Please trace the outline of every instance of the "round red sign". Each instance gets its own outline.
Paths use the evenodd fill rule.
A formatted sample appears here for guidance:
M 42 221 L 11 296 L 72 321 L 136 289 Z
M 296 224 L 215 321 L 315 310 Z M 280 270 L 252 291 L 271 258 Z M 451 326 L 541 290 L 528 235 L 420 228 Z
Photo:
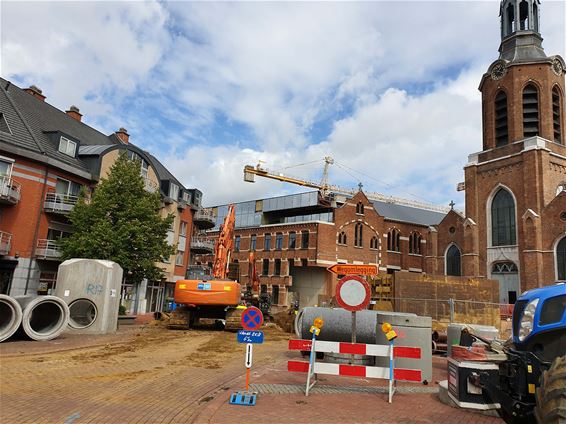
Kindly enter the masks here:
M 358 276 L 346 276 L 339 280 L 336 290 L 336 299 L 339 305 L 343 308 L 350 311 L 357 311 L 365 309 L 369 305 L 371 292 L 368 283 L 362 278 Z

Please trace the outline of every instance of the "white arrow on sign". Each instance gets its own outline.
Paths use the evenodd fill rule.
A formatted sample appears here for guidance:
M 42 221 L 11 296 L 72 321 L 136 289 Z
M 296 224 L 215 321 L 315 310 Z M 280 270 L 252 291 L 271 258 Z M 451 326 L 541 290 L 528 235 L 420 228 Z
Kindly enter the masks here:
M 253 346 L 253 344 L 249 343 L 246 345 L 246 349 L 245 364 L 246 368 L 251 368 L 252 364 Z

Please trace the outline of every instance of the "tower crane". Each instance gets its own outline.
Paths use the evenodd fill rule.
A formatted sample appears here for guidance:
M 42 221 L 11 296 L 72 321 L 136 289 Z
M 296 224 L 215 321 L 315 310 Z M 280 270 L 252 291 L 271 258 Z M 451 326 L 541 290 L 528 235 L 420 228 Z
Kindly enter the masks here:
M 357 191 L 361 191 L 362 185 L 360 182 L 358 190 L 344 188 L 334 185 L 328 183 L 328 170 L 330 165 L 334 164 L 334 159 L 329 156 L 323 157 L 324 165 L 322 178 L 320 183 L 315 182 L 285 175 L 281 173 L 274 173 L 261 166 L 261 160 L 256 166 L 248 165 L 244 165 L 244 181 L 254 183 L 256 175 L 262 177 L 306 187 L 317 189 L 326 200 L 331 200 L 332 193 L 342 194 L 349 196 L 355 195 Z M 385 195 L 374 192 L 364 192 L 368 199 L 428 210 L 437 212 L 448 213 L 450 208 L 444 207 L 422 202 Z

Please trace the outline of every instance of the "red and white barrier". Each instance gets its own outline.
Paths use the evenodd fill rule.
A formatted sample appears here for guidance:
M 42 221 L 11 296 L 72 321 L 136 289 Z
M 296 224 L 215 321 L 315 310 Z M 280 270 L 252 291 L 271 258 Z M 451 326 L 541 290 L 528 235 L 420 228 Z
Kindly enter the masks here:
M 393 368 L 393 378 L 391 378 L 390 367 L 382 367 L 316 362 L 313 363 L 313 374 L 337 375 L 355 377 L 388 379 L 392 381 L 401 381 L 422 382 L 422 371 L 417 369 Z M 407 347 L 388 345 L 377 345 L 324 341 L 316 340 L 313 352 L 365 355 L 370 356 L 379 356 L 397 358 L 421 359 L 421 349 L 417 347 Z M 289 350 L 310 351 L 312 347 L 312 340 L 289 340 Z M 288 371 L 295 372 L 309 372 L 309 362 L 290 360 L 288 364 Z M 390 403 L 393 392 L 390 387 Z M 393 355 L 390 354 L 393 348 Z

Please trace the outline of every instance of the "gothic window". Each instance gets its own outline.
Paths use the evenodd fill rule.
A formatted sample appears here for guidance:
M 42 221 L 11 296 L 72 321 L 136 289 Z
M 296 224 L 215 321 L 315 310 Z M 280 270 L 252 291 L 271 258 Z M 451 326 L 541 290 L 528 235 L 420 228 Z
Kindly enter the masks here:
M 364 214 L 364 206 L 362 202 L 358 202 L 358 204 L 356 206 L 356 213 L 359 214 Z
M 340 232 L 338 236 L 338 244 L 346 245 L 347 243 L 347 237 L 345 232 Z
M 422 236 L 418 233 L 411 233 L 409 237 L 409 253 L 414 254 L 421 254 L 421 242 Z
M 566 236 L 561 239 L 561 240 L 556 247 L 556 261 L 557 281 L 566 281 Z
M 553 117 L 554 141 L 557 143 L 562 143 L 561 124 L 561 97 L 557 86 L 555 86 L 552 92 Z
M 461 276 L 461 253 L 459 249 L 456 245 L 451 245 L 449 249 L 447 250 L 446 255 L 446 275 L 451 276 Z
M 507 104 L 507 97 L 505 91 L 499 91 L 495 98 L 495 129 L 496 147 L 502 146 L 508 143 L 508 127 Z
M 355 246 L 360 247 L 362 247 L 363 243 L 363 224 L 358 222 L 355 226 L 355 238 L 354 242 Z
M 523 134 L 525 138 L 531 137 L 539 135 L 539 123 L 538 90 L 534 84 L 528 84 L 523 91 Z
M 388 251 L 392 251 L 399 252 L 400 250 L 400 232 L 396 229 L 391 229 L 388 233 L 388 245 L 387 249 Z
M 370 241 L 370 249 L 378 249 L 379 245 L 379 241 L 377 237 L 375 236 L 374 235 Z
M 516 245 L 516 239 L 515 205 L 512 195 L 506 189 L 500 189 L 493 198 L 491 208 L 492 245 L 493 246 L 497 246 Z

